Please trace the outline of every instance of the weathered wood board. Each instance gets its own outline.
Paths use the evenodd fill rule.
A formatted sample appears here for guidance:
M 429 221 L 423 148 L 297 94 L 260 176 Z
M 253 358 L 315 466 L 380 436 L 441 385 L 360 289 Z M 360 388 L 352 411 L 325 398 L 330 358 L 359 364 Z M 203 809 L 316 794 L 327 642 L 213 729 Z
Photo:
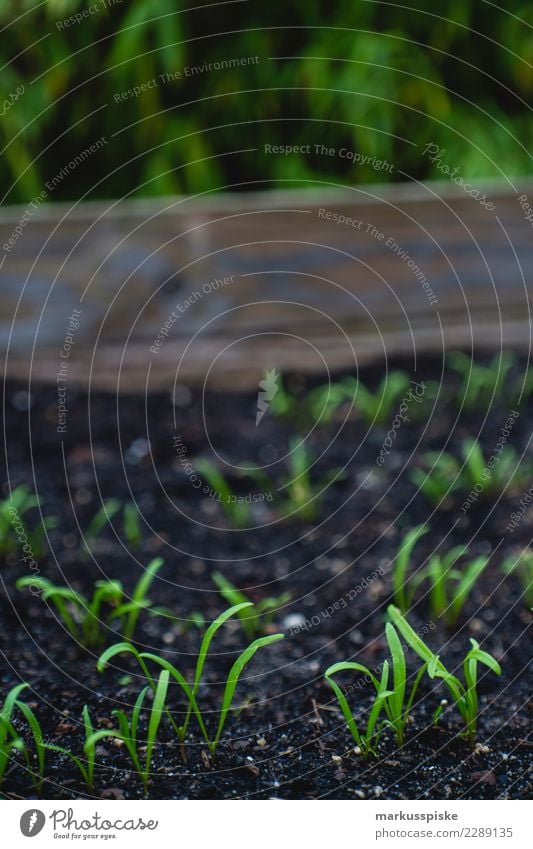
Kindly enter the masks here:
M 451 184 L 254 194 L 35 208 L 22 227 L 23 208 L 4 209 L 0 215 L 0 244 L 5 246 L 0 273 L 0 342 L 7 376 L 54 382 L 62 367 L 70 380 L 112 391 L 140 391 L 172 388 L 175 383 L 234 389 L 256 385 L 266 368 L 296 369 L 323 375 L 401 353 L 412 357 L 453 347 L 529 349 L 531 332 L 529 299 L 533 291 L 533 229 L 517 197 L 525 193 L 533 204 L 533 184 L 522 181 L 516 186 L 483 186 L 492 210 Z M 18 225 L 21 232 L 9 246 Z

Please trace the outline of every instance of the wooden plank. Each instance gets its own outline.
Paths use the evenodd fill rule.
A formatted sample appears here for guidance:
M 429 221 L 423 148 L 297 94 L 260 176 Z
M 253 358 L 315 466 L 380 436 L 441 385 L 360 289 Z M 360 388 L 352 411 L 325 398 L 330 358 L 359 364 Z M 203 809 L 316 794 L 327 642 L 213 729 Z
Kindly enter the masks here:
M 503 185 L 482 187 L 494 209 L 489 210 L 455 186 L 441 184 L 240 195 L 36 208 L 1 263 L 0 343 L 8 376 L 54 382 L 62 361 L 69 380 L 109 390 L 171 389 L 174 382 L 232 389 L 255 385 L 266 368 L 295 369 L 322 375 L 399 353 L 416 355 L 461 346 L 530 348 L 529 296 L 533 285 L 533 231 L 516 196 L 525 193 L 533 200 L 533 184 L 521 182 L 517 192 Z M 7 244 L 25 210 L 12 208 L 0 212 L 0 244 Z

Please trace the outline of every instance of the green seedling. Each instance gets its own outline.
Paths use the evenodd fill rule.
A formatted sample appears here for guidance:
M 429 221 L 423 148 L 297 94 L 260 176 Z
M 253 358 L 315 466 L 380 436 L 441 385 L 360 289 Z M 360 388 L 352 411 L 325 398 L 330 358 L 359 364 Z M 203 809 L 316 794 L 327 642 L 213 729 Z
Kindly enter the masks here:
M 179 630 L 180 634 L 185 634 L 193 629 L 197 629 L 203 631 L 205 627 L 205 619 L 203 615 L 200 611 L 191 611 L 186 618 L 180 621 Z
M 464 735 L 472 746 L 475 742 L 477 728 L 479 704 L 477 689 L 478 677 L 478 664 L 483 664 L 497 675 L 501 675 L 501 668 L 497 661 L 489 654 L 481 649 L 476 640 L 470 639 L 472 647 L 465 656 L 463 662 L 464 682 L 449 672 L 437 655 L 433 652 L 413 629 L 397 607 L 390 605 L 388 609 L 388 614 L 390 619 L 407 643 L 426 664 L 429 677 L 442 679 L 450 694 L 465 724 Z
M 56 585 L 45 577 L 29 575 L 16 580 L 16 588 L 20 590 L 28 588 L 35 594 L 39 594 L 42 600 L 53 605 L 59 619 L 74 639 L 88 647 L 97 646 L 102 638 L 102 625 L 104 613 L 104 606 L 116 606 L 122 598 L 122 588 L 119 582 L 113 581 L 97 581 L 92 596 L 90 600 L 73 589 Z
M 285 592 L 276 597 L 268 597 L 254 603 L 252 609 L 248 608 L 240 610 L 237 614 L 247 638 L 252 641 L 256 636 L 261 636 L 272 623 L 278 609 L 291 600 L 291 593 Z M 250 603 L 249 598 L 240 590 L 232 584 L 220 573 L 216 571 L 211 576 L 221 595 L 227 603 L 233 606 Z
M 277 383 L 277 391 L 269 403 L 269 412 L 276 417 L 281 417 L 296 421 L 300 421 L 302 414 L 302 406 L 296 396 L 287 391 L 284 384 L 282 376 L 279 375 Z
M 79 757 L 69 750 L 58 745 L 49 743 L 45 744 L 45 748 L 51 751 L 59 753 L 69 758 L 75 765 L 78 769 L 87 788 L 91 793 L 94 789 L 94 774 L 96 759 L 96 741 L 92 739 L 96 733 L 91 721 L 87 705 L 85 705 L 82 712 L 84 728 L 85 741 L 84 750 L 85 758 Z
M 139 513 L 135 504 L 129 502 L 124 506 L 123 513 L 123 526 L 124 536 L 128 544 L 132 547 L 137 547 L 141 544 L 142 538 L 141 527 Z
M 376 391 L 369 390 L 356 377 L 346 377 L 333 384 L 326 384 L 310 391 L 304 400 L 304 404 L 313 420 L 319 420 L 326 424 L 332 421 L 340 407 L 350 403 L 368 425 L 385 425 L 391 420 L 401 396 L 409 389 L 409 378 L 404 372 L 394 371 L 384 377 Z
M 28 512 L 39 505 L 39 498 L 31 493 L 28 487 L 24 485 L 21 485 L 12 491 L 11 497 L 5 499 L 0 502 L 0 551 L 3 553 L 15 550 L 17 546 L 17 539 L 12 527 L 18 517 L 19 520 Z
M 285 489 L 285 504 L 283 510 L 286 516 L 293 513 L 299 514 L 302 519 L 309 521 L 315 520 L 317 513 L 317 504 L 315 500 L 315 491 L 311 479 L 310 468 L 312 464 L 311 456 L 302 441 L 293 439 L 290 443 L 289 466 L 289 475 L 283 485 Z
M 517 453 L 511 446 L 505 446 L 496 457 L 486 460 L 478 440 L 464 439 L 461 448 L 462 462 L 454 456 L 446 452 L 426 452 L 422 457 L 422 464 L 428 471 L 416 468 L 411 471 L 411 479 L 435 507 L 446 508 L 453 506 L 453 496 L 460 492 L 464 495 L 475 494 L 475 499 L 493 496 L 505 493 L 509 494 L 517 488 L 524 486 L 528 482 L 532 472 L 531 463 L 519 460 Z
M 349 401 L 353 401 L 354 391 L 354 378 L 345 378 L 337 382 L 319 386 L 309 391 L 301 398 L 287 391 L 280 378 L 278 385 L 278 391 L 270 403 L 269 411 L 275 416 L 284 417 L 294 422 L 300 427 L 307 426 L 315 422 L 322 424 L 329 424 L 334 418 L 339 408 Z
M 103 503 L 94 516 L 85 532 L 83 547 L 84 557 L 88 555 L 93 545 L 114 517 L 120 512 L 122 505 L 118 499 L 112 498 Z M 140 520 L 139 513 L 135 504 L 129 502 L 124 505 L 122 512 L 122 525 L 125 539 L 131 547 L 138 547 L 142 540 Z
M 22 577 L 16 583 L 17 589 L 29 588 L 33 592 L 38 591 L 43 601 L 50 602 L 54 607 L 61 622 L 76 641 L 89 648 L 101 645 L 106 628 L 119 620 L 119 631 L 128 641 L 133 638 L 141 610 L 147 610 L 155 614 L 162 612 L 159 608 L 153 608 L 147 593 L 152 582 L 164 561 L 160 558 L 156 558 L 149 563 L 135 587 L 131 599 L 126 596 L 121 582 L 114 580 L 96 582 L 90 599 L 70 588 L 56 585 L 46 578 L 32 575 Z
M 168 612 L 160 608 L 154 608 L 147 594 L 154 579 L 164 563 L 163 559 L 159 557 L 151 561 L 143 572 L 134 588 L 131 600 L 120 602 L 110 617 L 110 622 L 117 619 L 123 620 L 122 635 L 128 640 L 133 640 L 141 610 L 147 610 L 154 614 L 163 613 L 167 616 Z
M 340 480 L 344 477 L 342 471 L 337 468 L 333 469 L 321 476 L 315 484 L 311 478 L 312 457 L 301 438 L 295 438 L 290 441 L 289 466 L 289 473 L 281 488 L 284 493 L 284 503 L 282 509 L 285 516 L 296 514 L 299 518 L 310 522 L 316 520 L 319 504 L 325 493 L 326 488 L 335 480 Z
M 346 661 L 333 664 L 325 671 L 325 678 L 331 686 L 336 696 L 348 728 L 361 754 L 366 757 L 371 756 L 376 756 L 380 738 L 383 730 L 383 723 L 378 722 L 383 709 L 385 699 L 392 693 L 387 689 L 389 669 L 387 660 L 383 665 L 381 679 L 378 681 L 368 668 L 361 664 Z M 376 693 L 365 728 L 360 727 L 357 723 L 355 715 L 352 711 L 342 689 L 333 678 L 334 674 L 353 671 L 361 672 L 370 677 L 375 688 Z
M 374 755 L 384 726 L 392 729 L 398 746 L 403 746 L 405 739 L 405 733 L 411 711 L 420 682 L 426 670 L 427 663 L 418 669 L 409 695 L 407 697 L 407 671 L 404 650 L 393 625 L 386 623 L 386 637 L 390 652 L 392 669 L 392 680 L 389 684 L 389 660 L 385 661 L 382 666 L 381 678 L 378 680 L 366 666 L 353 662 L 341 662 L 333 665 L 326 671 L 325 676 L 333 688 L 347 724 L 358 747 L 365 756 Z M 356 721 L 342 690 L 331 676 L 337 673 L 347 671 L 358 671 L 369 677 L 375 689 L 376 694 L 364 732 L 358 728 Z M 382 711 L 386 716 L 380 721 Z
M 468 599 L 477 581 L 489 562 L 489 558 L 485 556 L 480 556 L 462 564 L 460 568 L 453 568 L 457 561 L 466 551 L 465 547 L 457 546 L 445 555 L 435 554 L 430 558 L 426 567 L 421 569 L 415 577 L 418 586 L 427 580 L 429 587 L 429 600 L 431 614 L 435 617 L 442 617 L 450 628 L 454 626 L 461 615 L 464 605 Z
M 355 405 L 365 422 L 369 425 L 385 425 L 389 423 L 395 412 L 395 408 L 403 395 L 409 389 L 409 378 L 404 372 L 394 371 L 386 375 L 375 392 L 370 391 L 359 382 L 355 387 Z
M 408 574 L 412 552 L 419 539 L 428 532 L 429 528 L 425 525 L 421 525 L 410 530 L 406 535 L 402 541 L 394 562 L 393 573 L 393 578 L 394 598 L 396 603 L 401 610 L 405 612 L 409 609 L 411 601 L 411 594 L 408 587 Z
M 28 545 L 33 556 L 39 558 L 46 553 L 46 532 L 59 524 L 57 517 L 45 517 L 33 528 L 27 527 L 25 516 L 29 512 L 41 504 L 41 499 L 33 494 L 27 486 L 21 485 L 12 491 L 10 497 L 0 501 L 0 554 L 6 554 L 16 551 L 20 545 Z
M 447 361 L 450 367 L 460 375 L 461 383 L 455 397 L 459 406 L 469 413 L 481 407 L 487 407 L 493 400 L 504 396 L 504 390 L 509 372 L 516 363 L 515 357 L 507 353 L 495 356 L 488 365 L 481 365 L 476 363 L 468 356 L 461 352 L 453 352 L 448 355 Z
M 128 752 L 135 770 L 144 785 L 145 794 L 147 794 L 153 754 L 157 736 L 163 713 L 166 709 L 166 702 L 169 680 L 169 674 L 168 670 L 162 670 L 155 686 L 153 702 L 149 712 L 146 740 L 139 740 L 139 722 L 145 699 L 151 686 L 146 686 L 139 694 L 132 711 L 130 720 L 122 710 L 114 710 L 113 714 L 118 720 L 118 729 L 109 729 L 96 731 L 87 736 L 84 748 L 88 760 L 93 757 L 96 744 L 101 740 L 111 737 L 123 742 Z
M 309 391 L 301 400 L 287 392 L 281 384 L 278 392 L 270 404 L 270 410 L 274 415 L 283 416 L 307 426 L 313 423 L 328 425 L 338 416 L 338 412 L 349 405 L 369 425 L 385 425 L 391 421 L 403 395 L 408 395 L 410 383 L 407 373 L 396 371 L 387 375 L 375 391 L 371 391 L 355 378 L 348 376 L 335 382 L 321 385 Z M 424 401 L 434 401 L 439 394 L 440 386 L 435 380 L 424 383 Z M 422 397 L 416 392 L 410 399 L 416 401 L 411 406 L 410 418 L 415 419 L 421 417 Z
M 492 468 L 489 469 L 489 462 L 484 456 L 478 441 L 473 439 L 465 439 L 462 445 L 462 454 L 464 461 L 462 487 L 465 491 L 479 485 L 483 486 L 483 493 L 489 495 L 496 495 L 522 486 L 529 482 L 532 470 L 531 463 L 526 460 L 520 460 L 515 450 L 510 446 L 505 446 L 499 454 L 497 463 L 492 464 Z
M 459 484 L 460 463 L 455 457 L 445 452 L 425 452 L 421 459 L 421 465 L 425 468 L 413 468 L 410 473 L 410 479 L 424 495 L 429 502 L 440 509 L 447 509 L 453 505 L 452 497 Z
M 25 753 L 25 746 L 24 742 L 13 725 L 10 721 L 9 703 L 9 695 L 4 704 L 0 713 L 0 784 L 4 781 L 5 774 L 14 753 L 21 752 Z
M 200 457 L 196 462 L 196 466 L 198 471 L 205 479 L 211 488 L 217 495 L 217 499 L 221 504 L 224 513 L 231 523 L 236 528 L 245 528 L 250 524 L 251 518 L 250 505 L 246 502 L 242 496 L 237 496 L 233 491 L 224 476 L 214 464 L 208 460 Z
M 314 483 L 311 476 L 311 470 L 313 463 L 313 457 L 299 436 L 290 440 L 289 444 L 288 465 L 288 475 L 282 480 L 279 490 L 281 494 L 281 505 L 280 510 L 283 516 L 294 516 L 308 522 L 314 521 L 317 517 L 319 505 L 327 488 L 332 482 L 343 480 L 345 476 L 341 468 L 333 468 L 323 475 Z M 264 490 L 271 490 L 275 488 L 271 480 L 260 470 L 254 470 L 250 469 L 248 473 Z
M 85 532 L 82 550 L 85 557 L 89 554 L 94 543 L 104 530 L 107 525 L 111 523 L 111 519 L 120 511 L 122 504 L 117 498 L 111 498 L 102 504 L 102 506 L 94 516 Z
M 407 674 L 404 648 L 401 643 L 395 629 L 390 623 L 386 623 L 386 637 L 391 657 L 393 678 L 390 696 L 386 696 L 384 705 L 387 716 L 386 724 L 392 728 L 398 746 L 403 746 L 407 724 L 419 685 L 426 668 L 425 664 L 419 668 L 414 678 L 413 685 L 407 698 Z
M 515 554 L 508 556 L 502 564 L 501 568 L 504 574 L 509 575 L 515 575 L 520 582 L 522 589 L 522 598 L 524 603 L 529 610 L 533 609 L 533 551 L 527 548 Z
M 224 689 L 218 723 L 214 736 L 210 736 L 202 713 L 197 701 L 198 692 L 203 682 L 203 672 L 207 654 L 214 636 L 226 621 L 246 608 L 252 607 L 251 603 L 234 605 L 224 612 L 207 628 L 202 639 L 197 660 L 192 684 L 189 684 L 183 674 L 167 660 L 154 654 L 146 652 L 139 652 L 129 643 L 120 643 L 111 647 L 101 655 L 97 665 L 98 670 L 102 671 L 117 654 L 130 653 L 134 655 L 151 687 L 155 690 L 155 683 L 147 664 L 152 663 L 166 670 L 177 683 L 185 695 L 186 699 L 185 716 L 181 724 L 176 723 L 169 711 L 165 711 L 180 743 L 185 741 L 191 717 L 194 713 L 202 735 L 211 753 L 215 753 L 230 710 L 238 681 L 244 669 L 258 649 L 262 648 L 283 638 L 283 633 L 257 639 L 242 652 L 231 667 Z
M 488 562 L 488 557 L 480 556 L 463 564 L 460 570 L 454 567 L 459 558 L 465 554 L 466 549 L 463 545 L 455 547 L 445 554 L 436 553 L 432 555 L 426 565 L 421 567 L 413 574 L 409 574 L 411 553 L 416 543 L 429 529 L 422 525 L 411 530 L 406 536 L 401 545 L 395 562 L 393 576 L 395 605 L 404 613 L 408 612 L 414 600 L 417 590 L 424 584 L 429 585 L 429 598 L 430 610 L 433 616 L 443 618 L 450 627 L 456 623 L 473 588 Z
M 205 619 L 202 613 L 198 611 L 194 611 L 190 613 L 188 622 L 189 621 L 192 627 L 195 627 L 200 630 L 203 630 L 205 626 Z
M 42 729 L 32 709 L 18 698 L 21 692 L 30 686 L 26 682 L 12 688 L 6 697 L 0 711 L 0 784 L 3 782 L 7 768 L 14 754 L 18 752 L 22 754 L 28 771 L 34 778 L 34 783 L 38 793 L 40 792 L 44 776 L 45 754 L 45 745 L 43 741 Z M 35 759 L 37 763 L 37 773 L 33 765 L 30 751 L 24 742 L 16 728 L 13 721 L 17 708 L 28 724 L 35 746 Z
M 336 416 L 339 409 L 348 403 L 353 404 L 355 392 L 357 391 L 357 381 L 353 378 L 348 377 L 334 383 L 318 386 L 307 393 L 302 404 L 303 409 L 307 411 L 310 421 L 328 425 Z
M 34 781 L 37 792 L 41 791 L 42 785 L 44 778 L 45 756 L 45 746 L 41 726 L 35 714 L 29 706 L 24 702 L 17 700 L 16 705 L 24 717 L 30 730 L 35 746 L 35 760 L 37 764 L 37 774 L 31 764 L 31 760 L 27 747 L 25 750 L 25 757 L 29 771 L 34 777 Z

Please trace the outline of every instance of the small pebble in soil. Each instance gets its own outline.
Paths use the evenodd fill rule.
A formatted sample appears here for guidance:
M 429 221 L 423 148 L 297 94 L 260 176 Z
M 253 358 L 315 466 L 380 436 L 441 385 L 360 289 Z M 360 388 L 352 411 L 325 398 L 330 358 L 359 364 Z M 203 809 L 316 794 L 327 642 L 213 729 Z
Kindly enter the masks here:
M 353 629 L 349 635 L 350 642 L 356 645 L 361 645 L 363 642 L 363 636 L 358 629 Z
M 330 571 L 334 574 L 339 575 L 343 573 L 347 568 L 347 563 L 343 560 L 339 558 L 335 558 L 329 562 Z
M 111 799 L 124 800 L 125 798 L 123 791 L 119 788 L 114 787 L 112 788 L 104 789 L 102 792 L 102 798 Z
M 177 634 L 171 631 L 167 631 L 163 633 L 162 638 L 163 642 L 168 645 L 174 642 L 176 638 Z
M 258 777 L 260 774 L 260 769 L 254 764 L 246 764 L 246 768 L 254 777 Z
M 291 613 L 284 618 L 282 622 L 282 629 L 289 630 L 293 628 L 301 627 L 305 622 L 305 615 L 298 613 Z
M 125 453 L 125 458 L 128 463 L 132 465 L 136 465 L 150 453 L 151 449 L 150 443 L 145 437 L 140 437 L 133 440 Z

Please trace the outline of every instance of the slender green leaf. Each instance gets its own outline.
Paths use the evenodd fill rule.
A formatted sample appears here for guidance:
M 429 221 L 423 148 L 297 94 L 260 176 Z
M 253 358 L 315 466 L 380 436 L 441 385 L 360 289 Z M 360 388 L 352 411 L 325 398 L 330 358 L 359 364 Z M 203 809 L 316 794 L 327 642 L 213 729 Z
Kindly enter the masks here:
M 214 752 L 217 746 L 224 727 L 227 715 L 231 707 L 234 693 L 239 679 L 245 667 L 250 661 L 258 649 L 271 644 L 284 638 L 284 634 L 277 634 L 269 636 L 263 637 L 256 640 L 244 650 L 234 663 L 229 673 L 224 691 L 222 702 L 222 707 L 217 730 L 214 740 L 210 745 L 211 751 Z
M 393 583 L 394 597 L 396 604 L 403 612 L 407 611 L 410 605 L 411 599 L 408 593 L 408 581 L 407 574 L 413 549 L 419 539 L 430 530 L 426 525 L 420 525 L 410 530 L 404 538 L 401 545 L 395 560 L 393 575 Z

